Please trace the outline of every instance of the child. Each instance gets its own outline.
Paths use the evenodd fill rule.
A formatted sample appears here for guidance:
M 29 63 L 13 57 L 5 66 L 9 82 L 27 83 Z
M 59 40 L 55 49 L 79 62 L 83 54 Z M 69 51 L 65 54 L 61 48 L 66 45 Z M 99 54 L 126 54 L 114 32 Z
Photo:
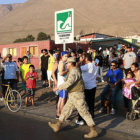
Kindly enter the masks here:
M 126 98 L 131 99 L 132 99 L 131 88 L 136 85 L 134 83 L 136 80 L 135 81 L 134 76 L 133 72 L 129 71 L 127 75 L 127 77 L 124 81 L 124 88 L 122 93 Z M 132 83 L 129 88 L 128 86 L 127 88 L 126 84 L 131 83 L 132 82 Z
M 132 97 L 131 88 L 136 85 L 135 84 L 134 82 L 136 81 L 134 78 L 134 73 L 130 71 L 129 71 L 127 75 L 127 77 L 124 81 L 124 87 L 122 93 L 124 97 L 124 100 L 125 112 L 126 113 L 131 110 L 129 110 L 129 105 L 131 101 Z M 130 86 L 129 87 L 125 84 L 130 84 Z
M 27 102 L 31 100 L 31 103 L 33 107 L 34 105 L 34 99 L 36 84 L 36 79 L 38 79 L 38 76 L 36 72 L 35 73 L 35 69 L 34 65 L 30 65 L 29 69 L 29 73 L 28 71 L 25 77 L 26 81 L 26 93 L 25 104 L 27 107 Z
M 22 60 L 23 60 L 23 64 L 20 66 L 19 71 L 20 69 L 20 74 L 22 82 L 22 88 L 24 92 L 23 95 L 27 94 L 26 93 L 26 82 L 25 77 L 27 73 L 28 71 L 29 73 L 29 66 L 32 64 L 28 64 L 28 57 L 26 56 L 24 56 Z

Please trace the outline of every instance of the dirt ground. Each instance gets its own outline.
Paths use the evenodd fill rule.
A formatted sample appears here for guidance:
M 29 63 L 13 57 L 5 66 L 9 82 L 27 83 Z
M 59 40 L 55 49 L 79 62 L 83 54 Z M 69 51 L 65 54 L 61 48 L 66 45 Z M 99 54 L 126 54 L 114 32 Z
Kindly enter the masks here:
M 48 88 L 43 88 L 42 85 L 42 81 L 40 80 L 38 80 L 36 84 L 35 98 L 35 102 L 37 103 L 41 103 L 42 102 L 48 104 L 56 104 L 58 99 L 58 96 L 54 95 L 56 94 L 54 93 L 52 88 L 46 87 Z M 107 83 L 99 83 L 96 85 L 98 85 L 97 87 L 95 101 L 95 111 L 99 110 L 100 106 L 100 95 L 103 89 L 106 84 Z M 21 94 L 24 98 L 23 92 L 21 87 L 21 83 L 19 83 L 18 88 L 18 89 L 21 93 Z

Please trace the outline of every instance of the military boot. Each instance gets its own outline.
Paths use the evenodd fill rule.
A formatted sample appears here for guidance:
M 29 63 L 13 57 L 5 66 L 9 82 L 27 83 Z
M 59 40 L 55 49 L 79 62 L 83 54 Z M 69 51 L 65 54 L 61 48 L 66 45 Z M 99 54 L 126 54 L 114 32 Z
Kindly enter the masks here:
M 89 133 L 84 135 L 84 138 L 93 138 L 98 136 L 98 134 L 94 127 L 88 127 L 90 128 L 90 132 Z
M 52 128 L 54 132 L 58 132 L 59 131 L 61 126 L 61 122 L 59 120 L 54 124 L 50 122 L 48 122 L 49 127 L 51 127 Z

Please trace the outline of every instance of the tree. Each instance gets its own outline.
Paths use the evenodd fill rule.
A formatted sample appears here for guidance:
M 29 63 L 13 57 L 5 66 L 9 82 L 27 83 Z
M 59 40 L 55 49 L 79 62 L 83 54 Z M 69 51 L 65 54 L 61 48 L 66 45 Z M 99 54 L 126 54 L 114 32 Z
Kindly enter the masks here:
M 15 43 L 22 42 L 22 39 L 18 38 L 20 39 L 17 39 L 13 42 Z
M 39 32 L 41 33 L 38 33 L 37 38 L 38 42 L 40 40 L 50 40 L 51 39 L 50 35 L 45 34 L 47 33 Z
M 36 38 L 32 35 L 28 35 L 26 38 L 27 43 L 29 41 L 34 41 L 35 39 Z
M 20 38 L 15 40 L 14 43 L 25 42 L 34 41 L 35 39 L 36 38 L 32 35 L 29 35 L 25 38 Z

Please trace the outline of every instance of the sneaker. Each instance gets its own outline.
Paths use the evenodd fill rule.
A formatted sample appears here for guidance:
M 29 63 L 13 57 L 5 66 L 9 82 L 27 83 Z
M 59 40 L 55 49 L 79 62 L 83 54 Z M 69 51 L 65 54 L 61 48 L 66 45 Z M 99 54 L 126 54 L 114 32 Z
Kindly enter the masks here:
M 99 113 L 103 113 L 104 109 L 102 106 L 99 111 Z
M 82 126 L 83 124 L 84 126 L 84 121 L 80 121 L 76 120 L 75 123 Z
M 116 114 L 116 112 L 114 108 L 111 109 L 111 114 L 114 115 Z
M 56 115 L 56 119 L 59 119 L 59 117 L 60 116 Z

